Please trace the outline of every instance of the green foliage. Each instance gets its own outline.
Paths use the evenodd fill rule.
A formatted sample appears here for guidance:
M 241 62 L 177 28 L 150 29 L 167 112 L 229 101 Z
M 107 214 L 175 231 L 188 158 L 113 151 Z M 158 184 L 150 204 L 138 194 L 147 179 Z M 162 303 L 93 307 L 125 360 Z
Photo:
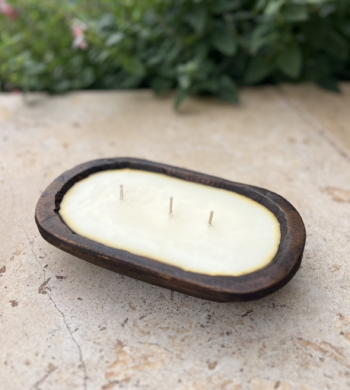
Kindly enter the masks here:
M 311 81 L 331 90 L 338 90 L 337 83 L 338 79 L 350 79 L 350 0 L 99 0 L 7 0 L 15 9 L 18 16 L 14 19 L 0 14 L 0 80 L 2 90 L 47 91 L 54 93 L 78 89 L 152 88 L 157 94 L 176 88 L 175 107 L 179 106 L 184 99 L 191 94 L 212 95 L 229 102 L 238 102 L 237 86 L 269 83 Z M 87 47 L 73 47 L 73 27 L 78 24 L 82 27 Z

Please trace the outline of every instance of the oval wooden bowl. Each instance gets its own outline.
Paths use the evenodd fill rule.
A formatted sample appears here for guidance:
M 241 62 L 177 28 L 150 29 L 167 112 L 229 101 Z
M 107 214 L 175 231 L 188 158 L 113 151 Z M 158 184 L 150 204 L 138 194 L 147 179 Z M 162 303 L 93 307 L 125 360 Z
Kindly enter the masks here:
M 306 237 L 305 228 L 301 217 L 294 207 L 282 197 L 265 189 L 229 181 L 219 178 L 171 166 L 144 160 L 132 158 L 111 158 L 91 161 L 78 166 L 64 173 L 51 183 L 41 196 L 36 206 L 35 219 L 40 233 L 44 239 L 56 247 L 77 257 L 113 271 L 156 285 L 200 298 L 221 302 L 230 301 L 247 301 L 261 298 L 276 291 L 289 282 L 299 268 L 302 258 Z M 107 170 L 124 168 L 151 171 L 193 182 L 232 191 L 252 199 L 269 209 L 278 219 L 281 229 L 281 239 L 278 251 L 272 262 L 263 269 L 241 276 L 213 276 L 185 271 L 179 268 L 148 258 L 136 255 L 126 251 L 109 247 L 74 233 L 64 222 L 59 214 L 60 204 L 66 192 L 77 182 L 96 172 Z

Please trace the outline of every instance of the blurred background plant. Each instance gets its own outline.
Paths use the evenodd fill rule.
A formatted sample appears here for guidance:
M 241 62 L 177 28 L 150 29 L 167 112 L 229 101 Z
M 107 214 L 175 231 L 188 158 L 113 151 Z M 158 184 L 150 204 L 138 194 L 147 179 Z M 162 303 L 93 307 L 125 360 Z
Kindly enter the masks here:
M 108 89 L 151 88 L 158 94 L 168 90 L 176 90 L 175 106 L 179 105 L 190 94 L 213 95 L 230 102 L 238 102 L 237 86 L 270 83 L 311 81 L 334 91 L 338 90 L 338 80 L 350 79 L 349 55 L 350 43 L 350 0 L 69 0 L 0 0 L 0 81 L 2 90 L 45 91 L 54 93 L 80 89 Z

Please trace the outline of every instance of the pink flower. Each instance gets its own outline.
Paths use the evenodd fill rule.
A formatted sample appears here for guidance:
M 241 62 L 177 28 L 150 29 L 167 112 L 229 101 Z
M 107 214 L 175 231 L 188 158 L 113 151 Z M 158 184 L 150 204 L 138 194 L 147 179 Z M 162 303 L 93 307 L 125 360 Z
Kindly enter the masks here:
M 73 22 L 72 29 L 72 34 L 74 39 L 72 43 L 72 47 L 74 48 L 78 48 L 82 50 L 86 50 L 88 47 L 88 45 L 85 39 L 84 31 L 86 30 L 86 26 L 84 23 L 77 19 L 76 18 Z
M 86 50 L 88 47 L 88 46 L 85 40 L 84 41 L 84 37 L 80 36 L 81 37 L 76 37 L 73 41 L 72 45 L 74 48 L 78 48 L 82 50 Z
M 10 20 L 15 20 L 17 17 L 17 13 L 13 7 L 7 3 L 7 0 L 0 0 L 0 13 L 4 15 Z
M 73 36 L 76 37 L 83 36 L 84 34 L 83 28 L 80 26 L 74 26 L 73 29 Z

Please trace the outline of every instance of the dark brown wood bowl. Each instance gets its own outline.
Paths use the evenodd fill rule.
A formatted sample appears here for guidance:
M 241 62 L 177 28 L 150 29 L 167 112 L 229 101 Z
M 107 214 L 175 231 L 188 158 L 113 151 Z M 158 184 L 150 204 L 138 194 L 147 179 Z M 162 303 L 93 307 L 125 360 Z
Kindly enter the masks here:
M 253 186 L 238 183 L 172 166 L 134 158 L 111 158 L 91 161 L 78 166 L 64 173 L 51 183 L 41 196 L 36 206 L 35 219 L 40 233 L 44 239 L 56 247 L 77 257 L 110 270 L 159 286 L 197 297 L 220 302 L 233 301 L 247 301 L 261 298 L 276 291 L 289 282 L 299 268 L 302 258 L 306 237 L 305 227 L 301 217 L 294 207 L 282 197 L 268 190 Z M 278 251 L 272 262 L 263 269 L 241 276 L 213 276 L 185 271 L 177 267 L 165 264 L 161 262 L 107 246 L 76 234 L 66 225 L 59 214 L 60 204 L 66 192 L 77 182 L 96 172 L 107 170 L 124 168 L 143 170 L 159 173 L 189 181 L 227 190 L 243 195 L 261 204 L 271 211 L 277 218 L 280 224 L 281 232 L 281 239 Z

